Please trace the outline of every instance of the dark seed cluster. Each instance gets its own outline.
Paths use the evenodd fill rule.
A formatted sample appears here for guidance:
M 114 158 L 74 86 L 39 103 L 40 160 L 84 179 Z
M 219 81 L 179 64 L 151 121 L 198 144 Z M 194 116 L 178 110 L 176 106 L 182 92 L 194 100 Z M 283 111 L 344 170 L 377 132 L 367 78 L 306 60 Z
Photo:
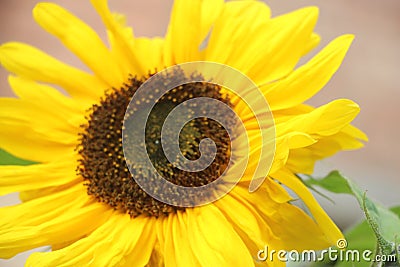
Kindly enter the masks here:
M 87 124 L 82 125 L 82 132 L 80 136 L 80 144 L 77 149 L 80 155 L 78 167 L 78 173 L 84 178 L 89 194 L 106 203 L 116 209 L 129 213 L 133 217 L 142 214 L 156 217 L 169 214 L 183 208 L 166 204 L 153 198 L 141 189 L 132 176 L 146 178 L 141 165 L 132 158 L 129 162 L 125 161 L 122 145 L 122 130 L 125 113 L 131 99 L 147 77 L 140 79 L 131 77 L 127 83 L 119 89 L 114 89 L 104 95 L 99 104 L 93 105 L 87 117 Z M 217 85 L 201 82 L 195 82 L 182 85 L 168 92 L 159 99 L 153 109 L 147 121 L 145 136 L 147 152 L 153 165 L 161 176 L 175 184 L 188 187 L 196 187 L 208 184 L 218 178 L 226 170 L 230 156 L 230 138 L 224 127 L 214 120 L 204 117 L 191 120 L 182 129 L 179 135 L 179 146 L 182 153 L 187 159 L 194 160 L 200 158 L 199 143 L 203 138 L 211 138 L 217 146 L 216 157 L 210 166 L 200 172 L 187 172 L 175 167 L 165 156 L 161 143 L 161 128 L 168 114 L 178 105 L 192 98 L 205 97 L 213 98 L 231 106 L 229 98 L 221 93 L 221 88 Z M 169 86 L 170 82 L 178 80 L 186 81 L 187 79 L 182 71 L 175 71 L 164 76 L 161 86 Z M 127 149 L 134 149 L 138 144 L 131 138 Z M 153 94 L 150 90 L 146 99 L 141 99 L 144 103 L 154 98 Z M 232 127 L 236 122 L 234 118 L 230 118 L 228 127 Z M 140 115 L 140 109 L 133 112 Z

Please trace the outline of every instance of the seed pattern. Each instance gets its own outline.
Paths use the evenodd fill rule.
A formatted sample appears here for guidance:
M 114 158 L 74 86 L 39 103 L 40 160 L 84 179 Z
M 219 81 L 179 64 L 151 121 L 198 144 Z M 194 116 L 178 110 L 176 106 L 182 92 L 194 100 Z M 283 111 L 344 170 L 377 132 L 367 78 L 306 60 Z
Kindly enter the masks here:
M 94 196 L 98 201 L 106 203 L 115 209 L 128 213 L 133 217 L 143 214 L 147 216 L 158 217 L 184 209 L 163 203 L 153 198 L 141 189 L 131 175 L 146 177 L 150 174 L 139 163 L 134 160 L 126 162 L 124 156 L 122 145 L 122 128 L 126 109 L 132 97 L 147 77 L 140 79 L 131 76 L 127 82 L 119 89 L 114 89 L 106 93 L 99 103 L 92 106 L 86 118 L 87 123 L 81 126 L 80 143 L 77 148 L 80 155 L 77 171 L 84 179 L 88 194 Z M 182 85 L 168 92 L 157 101 L 147 121 L 145 138 L 148 155 L 155 168 L 162 177 L 175 184 L 188 187 L 196 187 L 208 184 L 218 178 L 226 170 L 230 156 L 230 138 L 226 130 L 216 121 L 203 117 L 192 120 L 185 125 L 179 135 L 179 144 L 181 152 L 187 159 L 194 160 L 200 158 L 199 144 L 202 139 L 211 137 L 217 146 L 216 156 L 212 164 L 202 171 L 196 172 L 187 172 L 177 168 L 165 157 L 161 144 L 161 127 L 166 117 L 174 107 L 190 99 L 200 97 L 208 97 L 216 99 L 232 107 L 228 96 L 221 93 L 221 89 L 218 85 L 202 82 L 195 82 Z M 187 78 L 182 71 L 175 71 L 166 75 L 159 86 L 168 86 L 171 81 L 181 80 L 186 82 Z M 144 103 L 149 102 L 154 96 L 150 91 L 146 99 L 140 99 Z M 137 103 L 139 108 L 126 116 L 140 115 L 140 103 Z M 128 149 L 135 149 L 139 144 L 134 142 L 128 144 Z M 235 125 L 236 121 L 234 117 L 230 121 L 231 126 Z

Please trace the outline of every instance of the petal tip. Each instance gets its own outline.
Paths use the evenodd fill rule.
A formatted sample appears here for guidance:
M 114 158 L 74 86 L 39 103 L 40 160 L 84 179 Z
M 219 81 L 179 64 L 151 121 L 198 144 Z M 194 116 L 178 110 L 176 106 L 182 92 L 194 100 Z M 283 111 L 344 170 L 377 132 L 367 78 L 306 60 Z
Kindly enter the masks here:
M 319 8 L 316 6 L 307 6 L 309 7 L 305 7 L 301 9 L 303 11 L 301 12 L 307 13 L 308 16 L 312 18 L 316 18 L 317 19 L 319 15 Z

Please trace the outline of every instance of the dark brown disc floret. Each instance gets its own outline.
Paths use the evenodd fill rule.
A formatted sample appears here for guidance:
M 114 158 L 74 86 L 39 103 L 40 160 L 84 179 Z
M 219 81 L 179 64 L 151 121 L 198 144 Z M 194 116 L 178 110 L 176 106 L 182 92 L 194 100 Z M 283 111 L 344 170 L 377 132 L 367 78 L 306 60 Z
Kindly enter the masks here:
M 78 174 L 84 178 L 88 194 L 118 210 L 129 213 L 133 217 L 143 214 L 156 217 L 169 214 L 183 208 L 166 204 L 155 199 L 142 190 L 132 177 L 138 175 L 145 175 L 144 172 L 139 171 L 141 166 L 136 166 L 135 161 L 126 163 L 122 143 L 122 128 L 126 110 L 132 97 L 147 77 L 140 79 L 132 76 L 125 85 L 118 89 L 114 89 L 106 93 L 99 103 L 92 106 L 87 117 L 87 123 L 81 126 L 80 142 L 78 149 L 80 156 L 78 164 Z M 182 153 L 188 160 L 195 160 L 200 157 L 199 142 L 205 138 L 211 138 L 217 146 L 216 156 L 211 165 L 199 172 L 189 172 L 181 170 L 168 161 L 161 146 L 161 128 L 168 114 L 178 105 L 190 99 L 201 97 L 213 98 L 231 106 L 229 97 L 221 92 L 221 87 L 212 83 L 200 82 L 190 82 L 175 88 L 164 95 L 157 101 L 147 120 L 145 136 L 147 153 L 157 172 L 165 179 L 177 185 L 189 187 L 196 187 L 208 184 L 218 178 L 227 168 L 231 152 L 230 138 L 224 127 L 214 120 L 204 117 L 193 119 L 183 127 L 179 135 L 179 146 Z M 183 72 L 176 71 L 172 74 L 174 80 L 179 79 L 186 80 Z M 166 75 L 164 83 L 167 87 L 172 77 Z M 151 91 L 147 94 L 148 100 L 154 99 Z M 230 121 L 232 126 L 236 122 L 233 117 Z M 132 150 L 136 144 L 131 144 Z

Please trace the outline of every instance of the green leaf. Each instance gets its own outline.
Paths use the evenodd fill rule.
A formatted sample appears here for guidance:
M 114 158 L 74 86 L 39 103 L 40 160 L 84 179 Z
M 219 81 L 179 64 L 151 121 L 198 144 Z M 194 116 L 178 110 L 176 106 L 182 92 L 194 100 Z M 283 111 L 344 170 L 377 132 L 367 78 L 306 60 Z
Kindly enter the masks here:
M 353 194 L 352 190 L 349 185 L 346 181 L 344 177 L 337 171 L 332 171 L 325 177 L 321 179 L 316 179 L 310 176 L 307 176 L 311 179 L 303 181 L 309 186 L 316 185 L 321 187 L 331 192 L 338 193 Z
M 316 185 L 335 193 L 345 193 L 355 196 L 367 219 L 358 225 L 350 231 L 345 234 L 348 241 L 348 245 L 347 249 L 356 249 L 361 252 L 365 250 L 377 251 L 378 254 L 389 255 L 395 253 L 395 248 L 400 238 L 400 218 L 397 214 L 400 212 L 400 207 L 396 207 L 394 210 L 390 210 L 371 200 L 366 195 L 355 183 L 341 175 L 338 171 L 333 171 L 325 177 L 321 179 L 315 179 L 311 177 L 303 182 L 311 188 Z M 372 262 L 359 262 L 355 263 L 347 262 L 339 262 L 334 266 L 370 266 Z M 392 262 L 390 266 L 400 266 L 396 264 Z
M 0 165 L 30 165 L 36 163 L 34 162 L 18 158 L 1 149 L 0 150 Z
M 364 220 L 353 228 L 345 232 L 345 236 L 348 243 L 347 250 L 358 250 L 361 256 L 363 252 L 368 250 L 374 252 L 376 251 L 376 241 L 374 233 L 369 225 L 366 220 Z M 355 263 L 343 261 L 337 263 L 334 267 L 344 267 L 356 265 L 362 267 L 367 267 L 371 265 L 372 262 L 366 261 L 360 256 L 360 262 Z

